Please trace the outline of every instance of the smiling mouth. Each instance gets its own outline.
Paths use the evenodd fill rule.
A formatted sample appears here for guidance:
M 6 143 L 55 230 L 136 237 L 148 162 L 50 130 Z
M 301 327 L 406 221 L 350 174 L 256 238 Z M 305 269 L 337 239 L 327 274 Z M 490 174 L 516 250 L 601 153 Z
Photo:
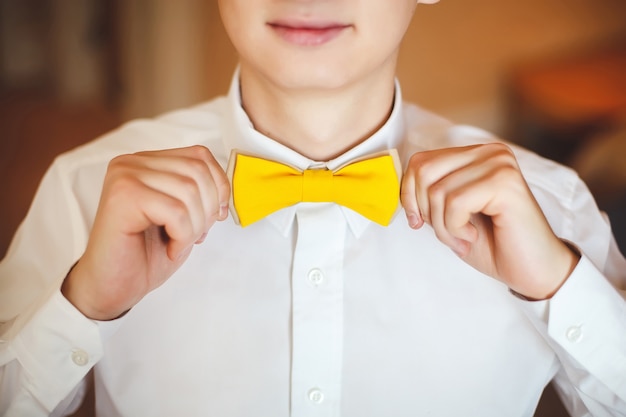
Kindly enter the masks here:
M 327 43 L 338 37 L 341 33 L 351 27 L 351 25 L 332 23 L 315 24 L 305 23 L 272 22 L 267 24 L 277 35 L 287 42 L 299 46 L 319 46 Z

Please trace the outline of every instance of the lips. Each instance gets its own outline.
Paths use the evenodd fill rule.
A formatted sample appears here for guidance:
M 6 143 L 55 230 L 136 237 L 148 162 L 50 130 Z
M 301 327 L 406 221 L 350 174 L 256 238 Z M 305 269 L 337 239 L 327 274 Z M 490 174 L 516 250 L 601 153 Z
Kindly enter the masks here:
M 342 24 L 338 23 L 320 22 L 313 23 L 309 22 L 298 22 L 278 21 L 268 23 L 268 26 L 282 39 L 289 43 L 300 46 L 319 46 L 327 43 L 338 37 L 341 33 L 350 28 L 350 25 Z

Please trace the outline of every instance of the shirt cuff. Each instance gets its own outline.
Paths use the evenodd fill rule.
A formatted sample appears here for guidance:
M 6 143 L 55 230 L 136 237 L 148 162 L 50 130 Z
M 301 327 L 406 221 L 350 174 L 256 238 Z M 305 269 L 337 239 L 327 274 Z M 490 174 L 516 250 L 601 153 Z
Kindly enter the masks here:
M 56 291 L 24 326 L 11 343 L 10 348 L 24 370 L 22 383 L 45 408 L 51 411 L 78 385 L 87 373 L 103 355 L 102 336 L 98 323 L 88 319 L 75 308 L 60 292 Z
M 619 392 L 626 393 L 626 319 L 626 304 L 620 294 L 608 281 L 589 259 L 583 256 L 571 276 L 549 302 L 549 310 L 548 333 L 560 346 L 593 374 L 603 375 L 603 383 Z
M 550 340 L 558 346 L 556 352 L 564 363 L 571 362 L 571 357 L 576 361 L 577 367 L 581 366 L 599 379 L 615 393 L 626 393 L 626 314 L 626 304 L 620 294 L 586 256 L 582 255 L 578 264 L 568 279 L 551 299 L 537 302 L 518 300 L 528 316 L 543 323 L 538 327 L 547 333 Z

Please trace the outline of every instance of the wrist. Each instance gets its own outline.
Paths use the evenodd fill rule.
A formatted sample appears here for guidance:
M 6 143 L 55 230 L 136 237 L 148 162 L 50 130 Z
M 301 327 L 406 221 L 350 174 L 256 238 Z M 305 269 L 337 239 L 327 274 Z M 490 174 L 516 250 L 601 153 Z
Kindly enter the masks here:
M 111 309 L 104 308 L 97 303 L 98 296 L 92 296 L 98 292 L 89 289 L 87 282 L 80 267 L 80 259 L 70 270 L 66 276 L 61 286 L 61 293 L 77 310 L 87 318 L 92 320 L 105 321 L 112 320 L 125 314 L 126 310 L 116 312 Z
M 572 273 L 580 261 L 581 255 L 580 251 L 570 242 L 563 240 L 559 240 L 561 249 L 557 253 L 553 259 L 554 269 L 547 275 L 552 279 L 546 279 L 535 285 L 531 288 L 520 290 L 513 288 L 509 288 L 510 292 L 517 297 L 526 301 L 541 301 L 550 299 L 556 294 L 565 283 Z

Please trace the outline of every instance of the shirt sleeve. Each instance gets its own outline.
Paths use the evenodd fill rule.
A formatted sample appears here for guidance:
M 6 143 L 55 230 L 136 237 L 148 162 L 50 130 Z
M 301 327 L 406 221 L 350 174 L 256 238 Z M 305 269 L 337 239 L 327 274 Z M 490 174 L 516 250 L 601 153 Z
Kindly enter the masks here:
M 626 416 L 626 310 L 623 298 L 584 254 L 579 263 L 569 278 L 556 295 L 548 301 L 532 302 L 518 301 L 522 306 L 555 352 L 561 364 L 561 370 L 554 379 L 562 396 L 566 407 L 572 416 L 617 416 Z
M 57 290 L 38 310 L 34 315 L 6 345 L 1 351 L 0 364 L 4 366 L 0 371 L 0 379 L 3 385 L 2 390 L 3 394 L 2 409 L 6 416 L 27 416 L 50 415 L 55 409 L 62 415 L 57 406 L 63 402 L 69 405 L 83 379 L 88 372 L 102 356 L 102 343 L 98 324 L 86 318 L 69 303 Z
M 62 415 L 62 410 L 80 390 L 81 380 L 102 354 L 102 342 L 98 323 L 88 320 L 61 295 L 59 288 L 68 271 L 82 253 L 87 242 L 91 211 L 78 201 L 74 187 L 78 180 L 71 175 L 72 158 L 62 157 L 50 167 L 42 180 L 28 214 L 20 226 L 5 257 L 0 264 L 0 416 L 17 416 Z M 84 199 L 98 201 L 96 195 L 82 195 Z M 93 187 L 93 193 L 99 193 L 98 187 Z
M 558 236 L 574 244 L 582 254 L 580 261 L 566 282 L 550 300 L 537 302 L 517 300 L 558 357 L 561 367 L 555 378 L 556 386 L 571 416 L 626 416 L 626 280 L 626 262 L 618 249 L 610 229 L 610 222 L 597 208 L 593 199 L 582 182 L 575 180 L 569 195 L 559 195 L 559 209 L 549 205 L 543 206 Z

